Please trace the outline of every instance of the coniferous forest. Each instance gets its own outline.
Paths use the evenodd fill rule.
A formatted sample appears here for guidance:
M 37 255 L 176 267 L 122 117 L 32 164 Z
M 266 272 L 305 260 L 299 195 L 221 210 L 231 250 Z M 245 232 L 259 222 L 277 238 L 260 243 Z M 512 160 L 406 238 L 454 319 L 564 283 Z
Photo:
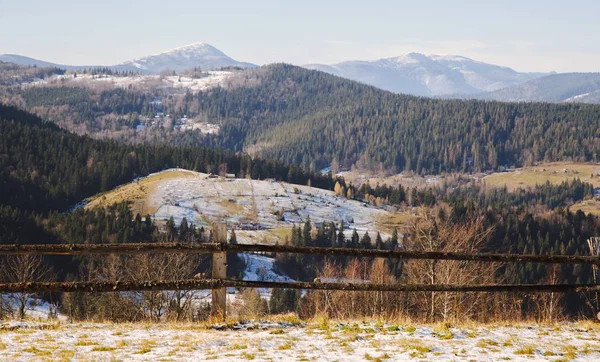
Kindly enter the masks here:
M 98 91 L 82 87 L 61 86 L 8 89 L 4 97 L 12 102 L 75 131 L 101 134 L 113 130 L 117 139 L 135 142 L 143 138 L 132 129 L 159 112 L 168 114 L 174 119 L 184 116 L 200 119 L 221 126 L 218 135 L 202 134 L 198 131 L 172 132 L 173 125 L 156 129 L 152 136 L 144 135 L 143 140 L 168 141 L 173 144 L 215 146 L 236 151 L 243 151 L 315 171 L 336 164 L 343 170 L 354 166 L 364 170 L 393 173 L 411 170 L 421 174 L 456 171 L 463 172 L 494 171 L 501 167 L 530 165 L 542 161 L 596 161 L 600 160 L 598 136 L 600 121 L 600 106 L 574 103 L 555 104 L 543 103 L 506 103 L 489 101 L 432 99 L 392 93 L 324 73 L 284 64 L 274 64 L 255 69 L 241 71 L 218 87 L 196 93 L 187 92 L 179 97 L 162 93 L 158 90 L 144 92 L 134 89 L 113 89 Z

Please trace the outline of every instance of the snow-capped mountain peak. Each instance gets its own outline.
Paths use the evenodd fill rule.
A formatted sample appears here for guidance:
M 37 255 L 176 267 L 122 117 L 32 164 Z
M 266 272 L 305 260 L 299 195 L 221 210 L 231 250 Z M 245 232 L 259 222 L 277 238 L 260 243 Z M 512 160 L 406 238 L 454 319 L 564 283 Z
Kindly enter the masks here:
M 175 55 L 187 55 L 191 56 L 196 55 L 203 54 L 215 56 L 226 56 L 225 54 L 216 48 L 207 43 L 202 42 L 195 43 L 177 47 L 166 51 L 151 55 L 151 56 L 168 55 L 166 54 Z
M 231 66 L 245 68 L 255 67 L 256 65 L 237 61 L 229 57 L 219 50 L 211 45 L 203 42 L 200 42 L 174 48 L 170 50 L 153 55 L 137 58 L 121 64 L 132 66 L 147 73 L 159 73 L 165 70 L 173 70 L 179 72 L 188 69 L 199 67 L 204 70 L 217 69 Z

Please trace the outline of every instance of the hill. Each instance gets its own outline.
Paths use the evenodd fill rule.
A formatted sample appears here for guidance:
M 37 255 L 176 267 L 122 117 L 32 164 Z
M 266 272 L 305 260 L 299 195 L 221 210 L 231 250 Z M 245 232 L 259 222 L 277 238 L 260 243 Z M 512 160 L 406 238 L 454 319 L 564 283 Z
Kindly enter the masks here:
M 311 178 L 314 186 L 333 187 L 332 180 L 324 176 L 308 174 L 294 167 L 287 167 L 276 161 L 265 161 L 212 148 L 188 147 L 174 147 L 166 145 L 129 145 L 113 141 L 96 140 L 64 131 L 52 123 L 43 121 L 38 117 L 12 107 L 0 105 L 0 182 L 2 186 L 0 194 L 0 204 L 43 213 L 52 210 L 64 210 L 85 198 L 102 191 L 107 191 L 136 177 L 142 176 L 168 168 L 179 166 L 203 172 L 216 172 L 220 170 L 241 175 L 251 175 L 255 178 L 272 178 L 305 184 Z M 328 180 L 323 185 L 321 180 Z
M 135 142 L 167 142 L 180 145 L 212 145 L 300 166 L 315 171 L 331 167 L 334 171 L 348 169 L 369 170 L 378 174 L 391 174 L 409 170 L 422 174 L 433 174 L 448 171 L 473 172 L 495 170 L 502 166 L 524 166 L 539 162 L 572 161 L 583 162 L 599 160 L 598 145 L 594 136 L 600 120 L 600 106 L 580 104 L 506 103 L 475 100 L 430 99 L 397 94 L 321 72 L 283 64 L 275 64 L 258 68 L 232 72 L 215 80 L 209 85 L 197 86 L 198 92 L 168 92 L 158 88 L 150 91 L 139 88 L 93 89 L 75 81 L 62 85 L 27 86 L 8 92 L 11 101 L 75 131 L 114 137 Z M 111 82 L 129 81 L 131 77 L 113 77 Z M 182 84 L 186 79 L 180 78 L 170 84 Z M 199 135 L 197 128 L 208 130 Z
M 600 107 L 580 104 L 503 103 L 468 100 L 443 100 L 422 98 L 395 94 L 324 73 L 282 64 L 277 64 L 243 72 L 228 80 L 224 87 L 215 88 L 186 99 L 185 109 L 199 109 L 210 119 L 217 120 L 221 125 L 217 144 L 235 150 L 244 150 L 253 154 L 299 164 L 308 169 L 317 170 L 333 165 L 345 169 L 355 166 L 359 168 L 395 172 L 412 169 L 419 173 L 437 173 L 445 171 L 472 171 L 494 169 L 501 165 L 524 165 L 535 161 L 596 160 L 598 148 L 593 136 L 600 121 Z
M 394 227 L 401 227 L 403 223 L 389 224 L 394 220 L 408 221 L 412 216 L 403 214 L 404 218 L 393 217 L 392 213 L 373 207 L 361 202 L 337 196 L 331 191 L 311 187 L 272 180 L 255 180 L 232 178 L 211 177 L 207 174 L 178 169 L 168 170 L 139 179 L 110 191 L 90 198 L 85 208 L 93 208 L 125 201 L 132 202 L 133 211 L 142 215 L 151 214 L 154 220 L 166 222 L 172 216 L 176 225 L 180 225 L 183 218 L 199 227 L 210 227 L 211 222 L 226 222 L 231 229 L 235 229 L 238 241 L 243 242 L 253 242 L 269 240 L 283 242 L 285 235 L 289 236 L 292 225 L 304 223 L 308 217 L 316 226 L 326 222 L 344 223 L 348 239 L 355 228 L 361 236 L 367 231 L 374 236 L 379 231 L 386 231 L 385 238 L 391 235 Z

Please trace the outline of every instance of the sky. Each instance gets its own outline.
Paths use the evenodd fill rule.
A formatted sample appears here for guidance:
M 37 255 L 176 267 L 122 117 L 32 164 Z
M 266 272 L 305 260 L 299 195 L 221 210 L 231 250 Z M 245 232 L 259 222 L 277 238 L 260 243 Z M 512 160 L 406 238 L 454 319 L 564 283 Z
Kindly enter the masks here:
M 236 60 L 261 64 L 284 62 L 295 64 L 322 63 L 328 64 L 348 60 L 370 60 L 401 55 L 410 52 L 463 55 L 480 61 L 507 66 L 519 71 L 600 72 L 600 1 L 512 0 L 454 0 L 450 1 L 416 0 L 321 1 L 305 0 L 220 0 L 146 0 L 142 1 L 112 0 L 95 1 L 87 0 L 0 0 L 0 54 L 18 54 L 56 63 L 72 65 L 110 65 L 192 43 L 203 42 L 211 44 Z

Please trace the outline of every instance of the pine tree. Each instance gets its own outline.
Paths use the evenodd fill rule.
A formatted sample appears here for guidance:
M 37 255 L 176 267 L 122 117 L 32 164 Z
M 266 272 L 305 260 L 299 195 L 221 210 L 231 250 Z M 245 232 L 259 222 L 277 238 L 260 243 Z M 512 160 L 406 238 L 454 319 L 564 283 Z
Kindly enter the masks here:
M 344 247 L 346 243 L 344 233 L 344 226 L 343 221 L 340 221 L 339 225 L 339 229 L 337 235 L 337 246 L 340 247 Z
M 360 244 L 361 248 L 369 249 L 372 245 L 371 244 L 371 239 L 367 231 L 363 236 L 360 241 Z
M 166 229 L 167 237 L 169 241 L 173 241 L 177 236 L 177 232 L 174 219 L 172 215 L 168 220 L 166 224 Z
M 189 236 L 189 228 L 187 220 L 186 216 L 185 218 L 184 216 L 180 224 L 179 231 L 179 239 L 186 242 Z
M 398 248 L 399 242 L 399 236 L 397 227 L 395 227 L 393 231 L 392 236 L 390 240 L 390 244 L 389 248 L 392 250 L 394 250 Z
M 231 232 L 229 242 L 231 244 L 237 244 L 237 239 L 236 235 L 235 230 L 232 229 Z
M 353 229 L 353 233 L 352 234 L 350 247 L 353 248 L 358 248 L 359 244 L 359 236 L 356 229 Z
M 310 216 L 308 216 L 303 228 L 302 235 L 302 246 L 312 246 L 312 236 L 311 238 L 312 225 L 310 220 Z
M 384 249 L 384 245 L 383 240 L 381 236 L 380 232 L 377 232 L 376 241 L 375 245 L 376 249 L 380 250 Z
M 335 247 L 336 245 L 336 231 L 335 224 L 336 223 L 333 222 L 329 223 L 329 233 L 327 237 L 327 241 L 326 245 L 330 247 Z

